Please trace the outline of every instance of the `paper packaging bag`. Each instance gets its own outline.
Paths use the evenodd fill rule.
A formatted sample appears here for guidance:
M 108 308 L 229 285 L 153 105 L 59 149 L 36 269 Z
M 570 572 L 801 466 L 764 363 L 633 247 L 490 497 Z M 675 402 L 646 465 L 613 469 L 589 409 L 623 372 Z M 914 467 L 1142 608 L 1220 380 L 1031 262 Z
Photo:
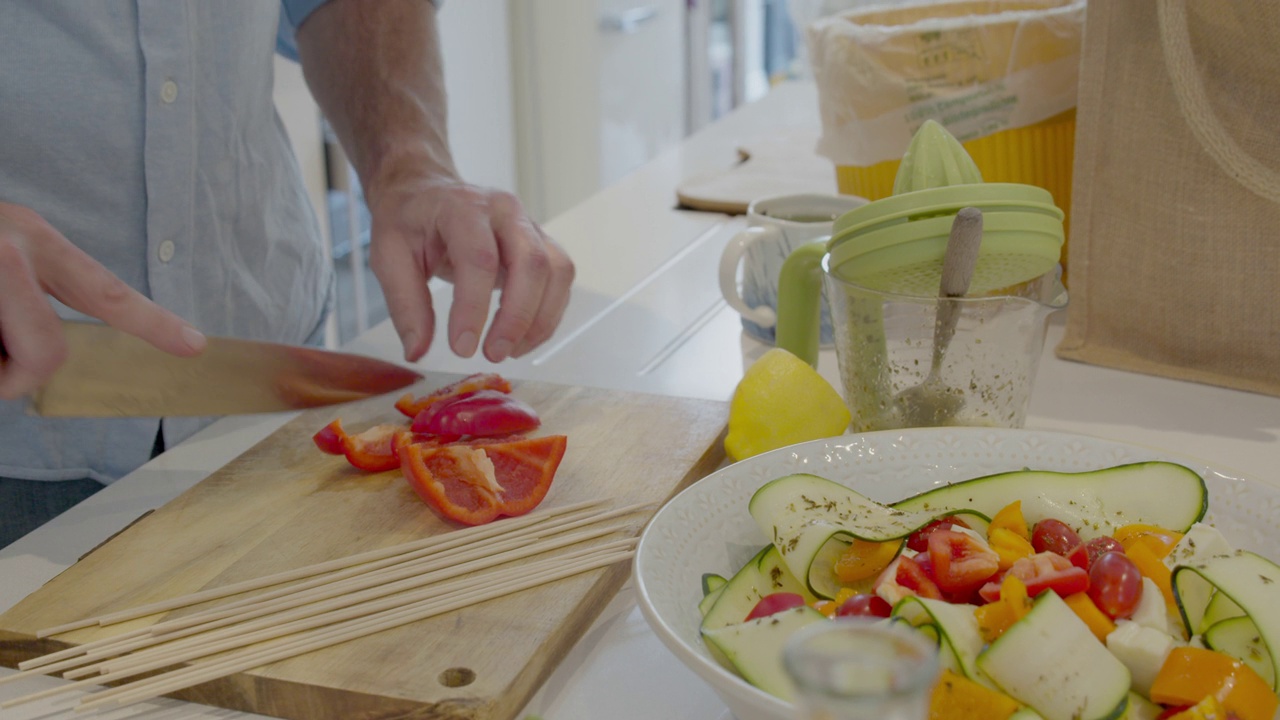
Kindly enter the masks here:
M 928 119 L 936 120 L 960 140 L 987 182 L 1025 183 L 1048 189 L 1059 207 L 1070 216 L 1078 70 L 1086 0 L 909 0 L 863 7 L 816 21 L 807 27 L 808 54 L 818 92 L 822 131 L 817 152 L 835 163 L 838 191 L 875 200 L 890 196 L 900 160 L 916 130 Z
M 1280 83 L 1280 4 L 1272 0 L 1161 0 L 1157 2 L 1101 2 L 1090 5 L 1083 48 L 1070 253 L 1072 302 L 1058 356 L 1129 370 L 1280 396 Z

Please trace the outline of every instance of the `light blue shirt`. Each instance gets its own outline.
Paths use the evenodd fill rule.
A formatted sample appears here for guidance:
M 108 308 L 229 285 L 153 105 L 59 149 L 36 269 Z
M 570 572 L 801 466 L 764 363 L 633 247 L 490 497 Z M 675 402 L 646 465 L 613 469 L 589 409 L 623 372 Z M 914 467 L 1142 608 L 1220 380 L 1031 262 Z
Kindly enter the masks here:
M 284 1 L 283 6 L 262 0 L 43 0 L 3 3 L 0 14 L 0 200 L 33 208 L 68 238 L 132 286 L 212 335 L 228 335 L 293 343 L 316 341 L 332 284 L 332 269 L 325 261 L 318 224 L 303 187 L 298 166 L 272 102 L 274 52 L 291 46 L 292 33 L 323 0 Z M 147 462 L 161 420 L 44 419 L 27 416 L 25 401 L 0 402 L 0 477 L 55 480 L 90 477 L 108 483 Z M 176 444 L 208 421 L 200 419 L 164 419 L 165 443 Z M 55 303 L 60 315 L 76 316 Z

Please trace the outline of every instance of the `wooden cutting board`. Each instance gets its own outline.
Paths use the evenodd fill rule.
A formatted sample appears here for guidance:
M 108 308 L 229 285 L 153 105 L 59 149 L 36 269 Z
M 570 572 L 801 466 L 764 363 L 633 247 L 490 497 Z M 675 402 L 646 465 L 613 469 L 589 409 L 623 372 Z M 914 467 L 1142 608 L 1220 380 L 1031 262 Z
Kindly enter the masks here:
M 350 432 L 378 422 L 404 422 L 386 396 L 351 405 L 307 411 L 197 485 L 118 534 L 0 617 L 0 663 L 12 667 L 22 660 L 173 617 L 185 611 L 35 640 L 37 630 L 355 553 L 398 544 L 454 529 L 422 503 L 397 471 L 368 475 L 349 466 L 344 458 L 321 454 L 310 436 L 336 416 Z M 173 696 L 196 702 L 285 718 L 454 718 L 500 720 L 513 719 L 629 576 L 629 564 L 619 564 L 197 686 Z M 621 504 L 662 501 L 716 468 L 723 460 L 722 437 L 728 404 L 513 380 L 513 394 L 538 409 L 544 425 L 535 434 L 565 434 L 568 449 L 542 508 L 605 497 Z M 418 395 L 457 378 L 437 374 L 412 390 Z M 638 536 L 653 511 L 637 514 L 626 532 Z
M 795 130 L 755 139 L 738 148 L 739 162 L 724 169 L 687 179 L 677 189 L 677 200 L 682 208 L 729 214 L 745 214 L 752 201 L 767 197 L 798 194 L 834 194 L 837 190 L 835 166 L 814 151 L 818 136 L 817 131 Z

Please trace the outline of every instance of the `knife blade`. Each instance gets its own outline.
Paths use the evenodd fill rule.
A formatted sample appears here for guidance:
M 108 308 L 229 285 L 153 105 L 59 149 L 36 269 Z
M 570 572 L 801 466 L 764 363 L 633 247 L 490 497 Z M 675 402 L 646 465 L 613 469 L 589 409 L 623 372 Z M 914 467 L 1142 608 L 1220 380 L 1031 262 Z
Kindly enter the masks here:
M 68 359 L 34 395 L 32 409 L 38 415 L 54 417 L 142 417 L 211 416 L 299 410 L 359 400 L 402 389 L 423 379 L 423 375 L 402 366 L 364 356 L 306 347 L 210 336 L 205 351 L 196 357 L 182 358 L 170 355 L 133 336 L 102 324 L 63 322 L 63 329 L 69 348 Z

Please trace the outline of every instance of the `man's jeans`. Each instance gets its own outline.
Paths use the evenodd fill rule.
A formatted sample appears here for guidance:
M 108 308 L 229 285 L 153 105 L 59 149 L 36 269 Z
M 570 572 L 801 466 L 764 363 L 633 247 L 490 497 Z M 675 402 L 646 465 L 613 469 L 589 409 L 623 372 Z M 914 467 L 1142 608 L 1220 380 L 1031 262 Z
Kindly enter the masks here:
M 5 547 L 105 487 L 100 483 L 91 479 L 60 481 L 41 481 L 0 478 L 0 548 Z

